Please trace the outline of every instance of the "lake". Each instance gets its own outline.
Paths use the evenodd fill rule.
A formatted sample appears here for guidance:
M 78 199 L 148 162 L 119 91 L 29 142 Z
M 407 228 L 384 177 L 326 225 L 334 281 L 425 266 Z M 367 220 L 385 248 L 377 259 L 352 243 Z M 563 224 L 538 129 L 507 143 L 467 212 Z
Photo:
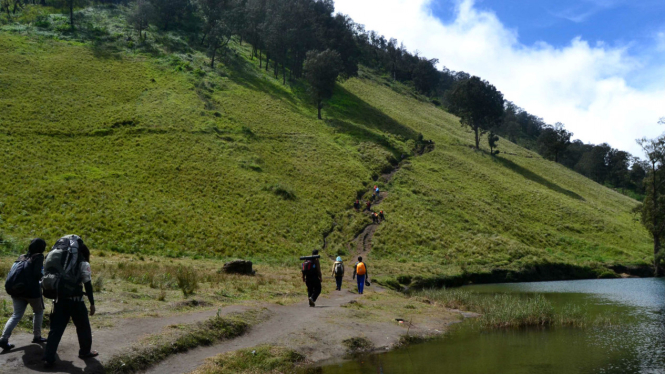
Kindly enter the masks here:
M 429 373 L 464 374 L 581 373 L 623 374 L 634 373 L 665 373 L 665 279 L 643 278 L 637 279 L 588 280 L 467 286 L 466 289 L 482 293 L 513 293 L 527 296 L 536 293 L 542 294 L 557 308 L 571 303 L 583 308 L 590 316 L 609 316 L 618 323 L 610 326 L 579 328 L 542 328 L 486 330 L 467 322 L 456 325 L 443 337 L 424 343 L 386 353 L 361 356 L 353 360 L 322 367 L 320 372 L 328 374 L 382 373 L 420 374 Z

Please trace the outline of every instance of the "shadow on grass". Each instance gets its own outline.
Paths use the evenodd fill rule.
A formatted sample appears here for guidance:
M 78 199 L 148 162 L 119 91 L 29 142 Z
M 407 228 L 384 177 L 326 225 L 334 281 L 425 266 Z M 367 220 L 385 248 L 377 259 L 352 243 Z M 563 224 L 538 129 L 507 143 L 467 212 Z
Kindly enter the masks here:
M 416 131 L 400 123 L 366 102 L 354 94 L 339 85 L 335 90 L 335 94 L 328 104 L 326 112 L 333 117 L 342 121 L 352 121 L 367 127 L 396 135 L 401 136 L 407 139 L 417 139 L 418 135 Z
M 385 148 L 395 156 L 400 155 L 401 151 L 393 146 L 386 136 L 374 132 L 350 122 L 344 121 L 340 119 L 325 119 L 326 124 L 334 128 L 338 131 L 352 136 L 360 141 L 371 142 L 381 146 Z
M 229 76 L 234 83 L 255 91 L 267 93 L 273 97 L 289 104 L 292 109 L 298 111 L 298 101 L 295 94 L 290 92 L 278 84 L 269 80 L 263 76 L 261 72 L 257 71 L 254 66 L 240 57 L 235 56 L 235 52 L 228 51 L 229 55 L 224 57 L 224 64 L 230 72 Z M 312 112 L 316 111 L 313 108 Z
M 494 157 L 495 161 L 500 163 L 504 166 L 525 177 L 525 178 L 540 184 L 554 191 L 565 195 L 574 199 L 584 201 L 583 197 L 577 194 L 572 191 L 565 189 L 551 182 L 527 169 L 517 164 L 512 161 L 505 158 L 499 157 Z

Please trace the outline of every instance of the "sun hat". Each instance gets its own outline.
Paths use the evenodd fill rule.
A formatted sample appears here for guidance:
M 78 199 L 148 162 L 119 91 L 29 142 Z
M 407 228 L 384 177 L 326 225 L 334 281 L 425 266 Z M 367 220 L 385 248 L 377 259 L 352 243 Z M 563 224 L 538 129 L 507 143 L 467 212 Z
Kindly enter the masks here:
M 342 260 L 341 256 L 338 256 L 336 259 L 337 262 L 342 262 Z

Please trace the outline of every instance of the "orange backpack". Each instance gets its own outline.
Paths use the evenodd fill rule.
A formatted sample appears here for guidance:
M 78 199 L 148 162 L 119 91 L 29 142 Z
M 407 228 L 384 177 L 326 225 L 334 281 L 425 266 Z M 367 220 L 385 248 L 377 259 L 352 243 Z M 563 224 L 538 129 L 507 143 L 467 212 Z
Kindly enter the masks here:
M 359 275 L 365 275 L 366 273 L 366 268 L 364 263 L 363 262 L 359 262 L 356 267 L 356 274 Z

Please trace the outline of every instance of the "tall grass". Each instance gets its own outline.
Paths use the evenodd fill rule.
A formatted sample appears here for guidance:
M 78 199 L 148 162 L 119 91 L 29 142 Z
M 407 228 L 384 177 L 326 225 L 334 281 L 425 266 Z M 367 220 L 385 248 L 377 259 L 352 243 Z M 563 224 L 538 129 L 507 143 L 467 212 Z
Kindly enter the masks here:
M 494 294 L 482 294 L 459 289 L 447 289 L 445 290 L 425 290 L 414 293 L 413 297 L 420 297 L 440 303 L 449 308 L 465 310 L 481 314 L 477 320 L 481 326 L 489 328 L 529 327 L 560 326 L 583 327 L 593 324 L 607 324 L 611 322 L 606 318 L 592 318 L 583 312 L 581 308 L 570 304 L 558 310 L 543 295 L 537 294 L 532 295 Z
M 253 348 L 244 349 L 220 355 L 207 359 L 205 364 L 193 371 L 192 374 L 247 374 L 268 373 L 279 374 L 294 373 L 299 365 L 303 365 L 306 361 L 304 356 L 292 350 L 281 347 L 271 346 L 261 346 Z

